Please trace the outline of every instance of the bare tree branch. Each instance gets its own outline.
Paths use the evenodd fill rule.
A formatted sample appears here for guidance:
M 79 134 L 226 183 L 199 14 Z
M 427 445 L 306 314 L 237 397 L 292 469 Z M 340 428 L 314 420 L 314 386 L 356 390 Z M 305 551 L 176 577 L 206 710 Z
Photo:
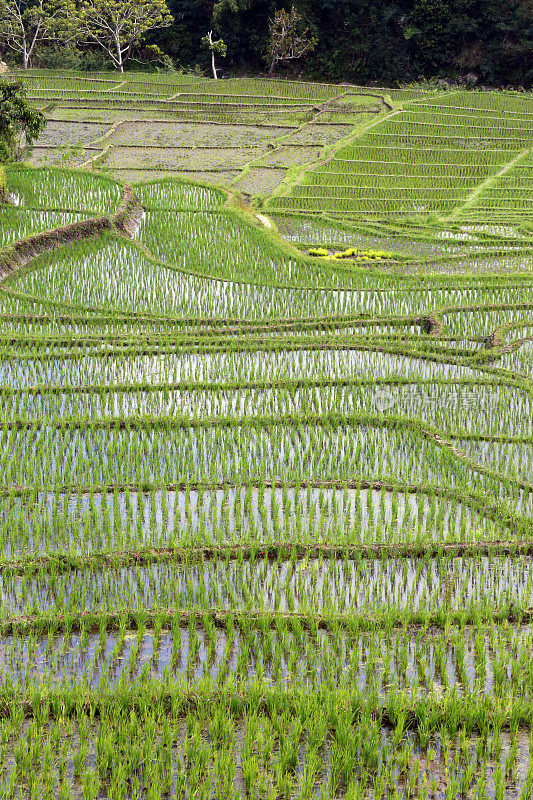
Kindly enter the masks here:
M 174 21 L 167 8 L 165 0 L 82 0 L 80 4 L 80 13 L 81 17 L 80 34 L 86 42 L 95 44 L 105 51 L 114 65 L 120 72 L 124 72 L 124 64 L 131 56 L 133 48 L 142 42 L 144 36 L 148 31 L 169 26 Z
M 278 62 L 300 59 L 307 53 L 314 49 L 318 40 L 309 35 L 309 29 L 304 27 L 304 21 L 302 16 L 293 4 L 290 13 L 282 9 L 276 12 L 269 26 L 269 42 L 267 56 L 270 62 L 269 74 L 273 74 L 275 67 Z

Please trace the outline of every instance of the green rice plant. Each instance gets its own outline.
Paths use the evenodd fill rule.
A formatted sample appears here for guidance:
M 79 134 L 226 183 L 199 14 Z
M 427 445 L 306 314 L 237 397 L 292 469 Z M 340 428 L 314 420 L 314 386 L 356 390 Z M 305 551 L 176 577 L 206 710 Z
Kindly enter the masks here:
M 87 211 L 95 215 L 108 213 L 114 211 L 120 199 L 121 192 L 120 187 L 116 182 L 102 176 L 95 176 L 85 172 L 74 172 L 56 167 L 31 168 L 15 165 L 8 168 L 9 190 L 18 198 L 19 204 L 25 208 L 64 211 Z
M 440 98 L 428 94 L 402 111 L 395 111 L 369 132 L 339 151 L 326 163 L 309 172 L 288 192 L 273 198 L 268 204 L 275 209 L 307 213 L 314 212 L 353 219 L 374 215 L 425 215 L 469 208 L 485 185 L 497 192 L 500 184 L 508 196 L 507 175 L 514 162 L 522 162 L 531 148 L 533 116 L 523 106 L 503 111 L 496 95 L 486 95 L 487 105 L 468 107 L 469 92 L 457 92 L 457 101 L 439 102 Z M 522 201 L 517 197 L 509 196 L 516 209 L 522 205 L 527 210 L 527 184 L 521 181 Z M 506 208 L 503 202 L 499 212 Z
M 68 114 L 78 115 L 71 134 L 86 143 L 129 105 L 129 118 L 107 140 L 134 159 L 141 150 L 194 163 L 271 146 L 265 163 L 319 156 L 323 163 L 295 167 L 269 200 L 239 205 L 226 191 L 175 179 L 152 179 L 125 196 L 118 182 L 81 170 L 11 166 L 6 173 L 12 203 L 3 206 L 0 300 L 0 602 L 0 794 L 6 797 L 126 797 L 429 797 L 438 794 L 436 775 L 445 775 L 447 797 L 529 797 L 533 639 L 531 349 L 533 331 L 529 197 L 531 122 L 527 95 L 414 87 L 387 90 L 239 78 L 216 82 L 186 76 L 141 74 L 80 76 L 32 71 L 24 78 L 33 97 L 59 103 L 44 151 L 64 135 Z M 104 215 L 106 230 L 38 254 L 27 241 L 30 235 Z

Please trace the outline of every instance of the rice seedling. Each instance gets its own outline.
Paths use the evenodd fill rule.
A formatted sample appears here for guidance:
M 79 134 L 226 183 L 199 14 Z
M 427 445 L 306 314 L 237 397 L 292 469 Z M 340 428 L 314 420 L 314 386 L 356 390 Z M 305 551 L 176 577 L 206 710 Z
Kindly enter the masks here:
M 9 166 L 6 173 L 11 202 L 0 207 L 0 797 L 168 798 L 527 798 L 531 797 L 533 569 L 531 228 L 528 203 L 532 114 L 525 94 L 409 88 L 390 90 L 239 78 L 217 82 L 176 75 L 73 75 L 33 70 L 23 77 L 35 102 L 56 103 L 43 152 L 71 140 L 120 160 L 148 153 L 143 183 L 131 190 L 102 174 L 52 167 Z M 160 175 L 178 165 L 217 176 L 214 187 Z M 220 188 L 232 157 L 237 180 L 232 192 Z M 234 198 L 236 189 L 258 195 L 251 206 Z

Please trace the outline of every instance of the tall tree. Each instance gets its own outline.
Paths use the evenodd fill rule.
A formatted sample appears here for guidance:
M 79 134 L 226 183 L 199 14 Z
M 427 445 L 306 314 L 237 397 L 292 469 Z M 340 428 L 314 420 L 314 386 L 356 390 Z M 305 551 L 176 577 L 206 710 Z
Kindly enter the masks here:
M 46 120 L 43 114 L 30 106 L 25 98 L 25 92 L 22 81 L 12 81 L 0 78 L 0 161 L 8 161 L 17 159 L 20 155 L 23 146 L 30 147 L 33 141 L 45 127 Z
M 41 43 L 58 39 L 66 42 L 76 36 L 76 8 L 73 0 L 0 0 L 0 45 L 20 55 L 23 68 L 27 69 L 36 50 Z
M 277 63 L 300 59 L 307 53 L 312 51 L 316 46 L 318 40 L 310 35 L 309 30 L 305 25 L 303 16 L 293 4 L 289 13 L 283 9 L 276 11 L 269 25 L 269 36 L 267 54 L 270 65 L 269 74 L 273 75 Z
M 79 7 L 80 19 L 80 37 L 104 50 L 119 71 L 123 73 L 125 62 L 131 57 L 134 47 L 140 44 L 148 32 L 170 26 L 173 20 L 164 0 L 82 0 Z
M 201 41 L 203 46 L 209 50 L 211 54 L 211 69 L 213 77 L 216 81 L 218 78 L 218 70 L 215 61 L 215 54 L 217 53 L 223 57 L 225 57 L 227 52 L 227 48 L 222 39 L 216 40 L 213 39 L 213 32 L 209 30 L 207 36 L 203 37 Z

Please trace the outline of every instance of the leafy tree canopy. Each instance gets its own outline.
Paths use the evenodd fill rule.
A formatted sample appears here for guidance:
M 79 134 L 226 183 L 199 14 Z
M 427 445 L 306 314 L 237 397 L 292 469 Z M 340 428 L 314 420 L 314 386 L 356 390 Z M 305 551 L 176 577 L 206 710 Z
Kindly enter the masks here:
M 134 46 L 139 45 L 149 31 L 170 26 L 173 20 L 164 0 L 81 0 L 79 7 L 80 23 L 80 37 L 104 50 L 118 70 L 123 72 L 125 62 L 131 57 Z
M 269 25 L 269 37 L 267 49 L 267 59 L 270 63 L 269 75 L 272 75 L 277 63 L 301 59 L 305 54 L 312 51 L 319 40 L 311 36 L 301 13 L 293 5 L 288 13 L 285 9 L 276 11 Z
M 264 68 L 264 55 L 268 46 L 270 21 L 278 11 L 290 12 L 293 3 L 306 21 L 310 36 L 318 39 L 317 47 L 306 55 L 304 70 L 306 77 L 322 80 L 360 82 L 398 83 L 433 77 L 456 77 L 474 71 L 480 83 L 530 86 L 533 82 L 531 0 L 243 0 L 167 0 L 177 22 L 157 39 L 178 63 L 189 66 L 199 62 L 208 67 L 208 54 L 199 47 L 197 29 L 213 30 L 217 37 L 222 37 L 228 48 L 227 65 L 229 69 L 242 69 L 256 72 Z M 292 69 L 286 61 L 286 71 Z
M 21 81 L 11 81 L 0 78 L 0 161 L 4 162 L 14 160 L 20 157 L 23 146 L 30 147 L 34 140 L 45 127 L 46 119 L 42 113 L 32 108 L 25 99 L 25 92 Z
M 13 51 L 19 55 L 24 69 L 28 68 L 33 54 L 42 43 L 57 40 L 64 42 L 72 40 L 76 36 L 77 26 L 76 6 L 72 0 L 0 0 L 0 44 L 5 48 Z

